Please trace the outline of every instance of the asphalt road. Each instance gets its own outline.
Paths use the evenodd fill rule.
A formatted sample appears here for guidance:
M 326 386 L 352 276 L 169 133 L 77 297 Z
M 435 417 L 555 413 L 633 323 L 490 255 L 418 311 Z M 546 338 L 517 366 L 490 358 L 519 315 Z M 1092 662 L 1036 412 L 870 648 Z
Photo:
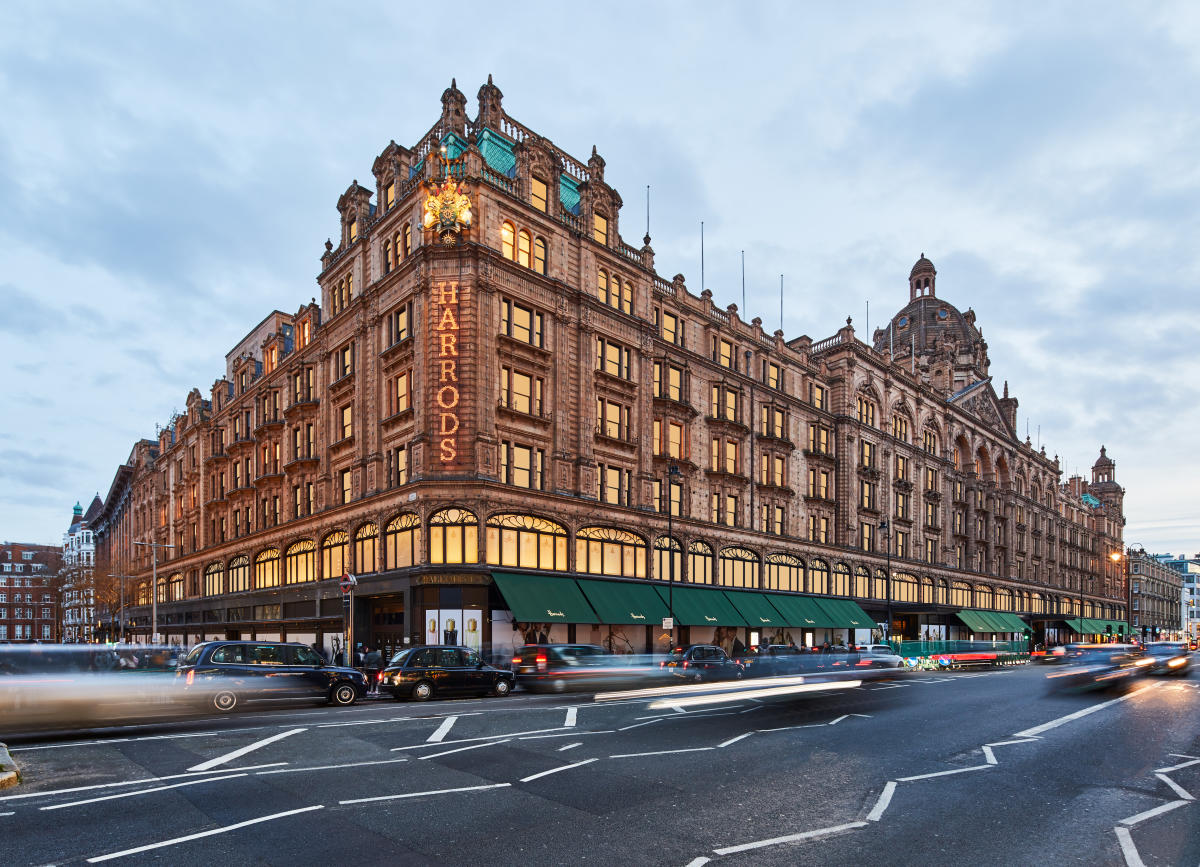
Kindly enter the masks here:
M 6 737 L 26 782 L 0 794 L 0 864 L 138 863 L 205 864 L 644 864 L 865 865 L 1200 864 L 1200 677 L 1142 680 L 1126 693 L 1046 694 L 1043 668 L 1027 667 L 985 672 L 911 675 L 850 689 L 695 706 L 656 707 L 647 699 L 595 704 L 590 696 L 527 696 L 409 704 L 378 700 L 345 709 L 304 706 L 168 725 L 51 737 Z

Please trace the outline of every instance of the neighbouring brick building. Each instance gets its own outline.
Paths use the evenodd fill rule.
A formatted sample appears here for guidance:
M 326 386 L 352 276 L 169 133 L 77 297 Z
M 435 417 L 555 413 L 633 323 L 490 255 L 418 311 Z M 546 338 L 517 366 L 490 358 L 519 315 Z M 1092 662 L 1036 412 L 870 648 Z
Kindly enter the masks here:
M 0 642 L 55 642 L 59 640 L 59 596 L 58 583 L 61 564 L 61 550 L 55 546 L 5 542 L 0 545 Z
M 865 344 L 850 322 L 828 339 L 788 338 L 688 290 L 683 276 L 659 277 L 649 236 L 633 247 L 621 236 L 621 196 L 605 182 L 601 156 L 578 160 L 508 115 L 490 78 L 470 119 L 465 96 L 453 85 L 442 95 L 442 115 L 411 149 L 391 142 L 373 163 L 373 189 L 353 181 L 336 202 L 340 229 L 321 257 L 320 300 L 266 316 L 226 358 L 225 374 L 150 439 L 137 443 L 92 522 L 108 570 L 132 576 L 134 633 L 149 634 L 151 550 L 134 542 L 159 544 L 159 630 L 174 641 L 233 636 L 331 642 L 342 630 L 338 576 L 357 574 L 356 636 L 374 645 L 450 640 L 500 652 L 532 635 L 640 650 L 664 646 L 658 619 L 672 609 L 685 641 L 868 639 L 884 623 L 891 598 L 893 633 L 910 638 L 965 635 L 982 624 L 955 616 L 964 609 L 993 612 L 994 633 L 1060 638 L 1124 619 L 1124 571 L 1109 553 L 1122 550 L 1123 492 L 1103 448 L 1089 480 L 1062 479 L 1059 461 L 1016 434 L 1016 399 L 994 388 L 985 344 L 972 311 L 961 312 L 938 294 L 934 264 L 922 256 L 908 277 L 908 303 Z
M 1148 555 L 1144 550 L 1131 549 L 1126 553 L 1131 582 L 1130 589 L 1132 624 L 1135 631 L 1148 641 L 1178 639 L 1186 635 L 1185 612 L 1183 605 L 1185 575 L 1163 563 L 1157 555 Z
M 68 529 L 63 535 L 60 589 L 61 613 L 61 635 L 63 643 L 91 642 L 96 640 L 96 610 L 95 551 L 94 532 L 89 524 L 104 506 L 96 494 L 85 515 L 81 504 L 76 503 Z

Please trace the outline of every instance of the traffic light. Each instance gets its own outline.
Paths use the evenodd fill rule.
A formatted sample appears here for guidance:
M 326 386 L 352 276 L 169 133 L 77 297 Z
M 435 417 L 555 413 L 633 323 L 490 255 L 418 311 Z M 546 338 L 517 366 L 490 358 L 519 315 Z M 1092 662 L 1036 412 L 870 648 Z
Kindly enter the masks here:
M 1105 627 L 1105 634 L 1109 636 L 1111 636 L 1112 632 L 1112 628 L 1111 624 L 1106 624 Z

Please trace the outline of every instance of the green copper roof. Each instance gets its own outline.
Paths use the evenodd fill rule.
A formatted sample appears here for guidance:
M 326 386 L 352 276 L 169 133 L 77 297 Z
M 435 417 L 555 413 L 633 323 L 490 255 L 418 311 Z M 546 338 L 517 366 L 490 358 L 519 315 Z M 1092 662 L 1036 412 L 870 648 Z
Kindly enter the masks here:
M 560 201 L 564 209 L 578 217 L 580 205 L 579 183 L 576 179 L 564 173 L 560 175 L 560 189 L 559 193 Z
M 515 177 L 516 171 L 516 161 L 513 149 L 513 142 L 490 129 L 485 128 L 479 136 L 478 141 L 481 154 L 490 168 L 503 175 L 510 178 Z

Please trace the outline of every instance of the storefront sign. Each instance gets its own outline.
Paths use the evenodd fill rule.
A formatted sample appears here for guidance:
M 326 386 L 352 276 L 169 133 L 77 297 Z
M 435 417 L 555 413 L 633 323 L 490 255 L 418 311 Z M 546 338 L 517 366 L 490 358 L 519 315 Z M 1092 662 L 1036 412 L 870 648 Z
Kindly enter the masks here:
M 458 410 L 460 400 L 458 340 L 459 336 L 460 286 L 454 282 L 447 282 L 434 287 L 433 294 L 437 324 L 435 328 L 438 376 L 434 389 L 434 398 L 437 408 L 437 433 L 439 461 L 443 464 L 449 464 L 456 461 L 459 451 L 458 433 L 460 426 Z

